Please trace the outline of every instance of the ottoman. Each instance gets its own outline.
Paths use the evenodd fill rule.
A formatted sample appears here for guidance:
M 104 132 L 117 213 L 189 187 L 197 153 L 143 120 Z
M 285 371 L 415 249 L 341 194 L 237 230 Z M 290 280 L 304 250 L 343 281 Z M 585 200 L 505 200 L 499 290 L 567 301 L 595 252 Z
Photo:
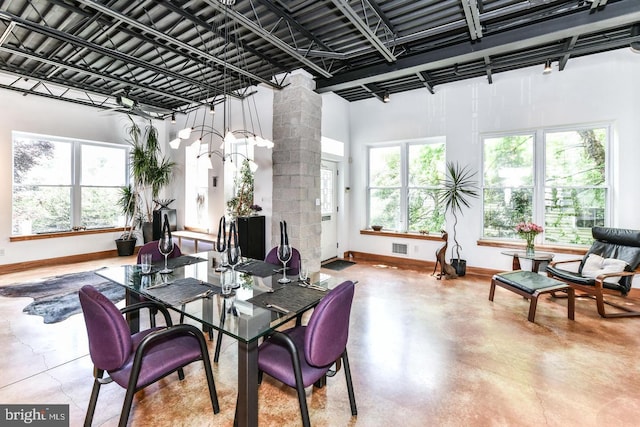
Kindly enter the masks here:
M 496 285 L 511 291 L 530 300 L 530 304 L 528 318 L 529 322 L 534 322 L 535 314 L 537 306 L 538 297 L 543 294 L 561 291 L 566 293 L 568 298 L 568 318 L 574 321 L 575 301 L 575 294 L 574 289 L 564 282 L 557 280 L 529 271 L 514 271 L 496 274 L 492 277 L 489 298 L 490 302 L 494 300 L 495 289 Z

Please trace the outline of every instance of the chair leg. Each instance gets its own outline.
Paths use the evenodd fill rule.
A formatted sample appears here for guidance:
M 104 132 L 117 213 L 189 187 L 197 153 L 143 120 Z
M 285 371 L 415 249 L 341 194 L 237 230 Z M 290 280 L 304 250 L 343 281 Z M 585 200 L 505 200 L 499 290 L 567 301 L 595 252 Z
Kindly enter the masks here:
M 218 364 L 220 354 L 222 337 L 222 333 L 218 331 L 214 353 L 214 362 Z
M 304 386 L 303 387 L 302 381 L 296 381 L 296 387 L 303 424 L 304 427 L 310 427 L 310 422 L 309 415 Z
M 96 406 L 101 384 L 100 380 L 104 374 L 103 370 L 96 369 L 94 375 L 95 376 L 94 383 L 91 394 L 90 399 L 85 418 L 84 425 L 86 427 L 91 427 L 92 421 Z
M 215 383 L 210 362 L 208 348 L 207 350 L 207 345 L 202 334 L 199 334 L 197 337 L 200 347 L 202 359 L 204 366 L 206 376 L 211 400 L 213 409 L 215 414 L 219 413 L 220 410 Z
M 179 379 L 180 381 L 184 380 L 185 377 L 184 372 L 182 368 L 181 368 L 177 370 Z
M 348 358 L 346 348 L 342 357 L 347 385 L 348 392 L 352 415 L 355 416 L 357 415 L 357 410 L 354 391 L 353 388 L 352 380 Z
M 125 397 L 121 414 L 118 426 L 121 427 L 126 427 L 128 421 L 129 415 L 132 405 L 133 398 L 136 390 L 134 385 L 132 386 L 130 381 L 130 384 L 126 391 Z

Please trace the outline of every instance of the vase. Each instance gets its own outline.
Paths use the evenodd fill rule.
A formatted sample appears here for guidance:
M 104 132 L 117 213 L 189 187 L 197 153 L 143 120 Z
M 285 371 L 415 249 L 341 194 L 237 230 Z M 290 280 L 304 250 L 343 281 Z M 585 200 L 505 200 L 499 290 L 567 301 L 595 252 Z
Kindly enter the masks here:
M 532 256 L 535 254 L 534 243 L 534 237 L 532 236 L 533 237 L 528 237 L 526 240 L 526 255 L 528 256 Z

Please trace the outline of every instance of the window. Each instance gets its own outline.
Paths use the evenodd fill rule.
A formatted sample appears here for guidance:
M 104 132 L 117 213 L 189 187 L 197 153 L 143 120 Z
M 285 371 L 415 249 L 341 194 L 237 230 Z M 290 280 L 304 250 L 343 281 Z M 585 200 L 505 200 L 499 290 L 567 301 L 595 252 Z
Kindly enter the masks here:
M 440 230 L 444 224 L 444 211 L 437 202 L 437 190 L 444 175 L 445 165 L 445 143 L 439 139 L 432 142 L 409 143 L 409 142 L 385 146 L 369 147 L 368 160 L 368 221 L 369 225 L 380 225 L 389 230 L 403 231 Z
M 117 202 L 120 195 L 120 188 L 127 183 L 127 147 L 109 144 L 14 132 L 13 139 L 12 235 L 19 235 L 68 231 L 74 228 L 85 228 L 90 229 L 114 227 L 122 222 L 122 214 Z
M 520 221 L 531 221 L 544 226 L 544 243 L 587 244 L 591 242 L 591 227 L 598 225 L 605 226 L 608 221 L 609 198 L 607 169 L 610 126 L 590 126 L 570 129 L 543 129 L 528 133 L 483 137 L 483 190 L 484 224 L 483 236 L 489 238 L 508 238 L 517 237 L 513 227 Z

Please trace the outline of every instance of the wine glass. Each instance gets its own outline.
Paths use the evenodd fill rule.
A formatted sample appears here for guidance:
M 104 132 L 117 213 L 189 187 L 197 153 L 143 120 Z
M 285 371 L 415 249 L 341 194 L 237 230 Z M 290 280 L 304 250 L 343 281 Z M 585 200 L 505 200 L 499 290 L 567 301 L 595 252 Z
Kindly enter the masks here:
M 239 284 L 237 283 L 236 276 L 235 268 L 241 261 L 241 248 L 238 246 L 227 247 L 227 257 L 228 265 L 230 265 L 232 270 L 232 277 L 234 285 L 233 288 L 235 289 L 239 287 Z
M 173 272 L 173 270 L 168 268 L 167 263 L 167 259 L 169 254 L 173 253 L 174 246 L 172 238 L 169 233 L 164 233 L 158 242 L 158 246 L 159 252 L 165 257 L 165 263 L 164 268 L 158 272 L 162 274 L 167 274 Z
M 279 260 L 283 263 L 283 277 L 278 280 L 278 283 L 288 283 L 292 281 L 286 277 L 286 272 L 287 268 L 286 266 L 292 256 L 292 249 L 290 245 L 286 244 L 280 244 L 277 249 L 277 256 Z

